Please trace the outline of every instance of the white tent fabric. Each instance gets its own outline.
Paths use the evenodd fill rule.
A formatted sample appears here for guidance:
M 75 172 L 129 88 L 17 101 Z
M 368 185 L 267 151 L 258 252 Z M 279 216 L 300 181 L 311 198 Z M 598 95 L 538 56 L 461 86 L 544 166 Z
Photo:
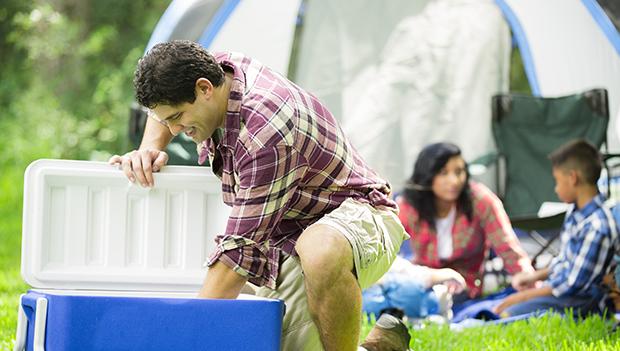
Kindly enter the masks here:
M 620 35 L 595 0 L 497 0 L 512 28 L 521 51 L 529 82 L 534 94 L 544 96 L 558 96 L 571 94 L 593 88 L 601 87 L 608 89 L 610 108 L 610 125 L 608 129 L 609 146 L 612 151 L 619 149 L 620 124 L 617 122 L 620 117 Z
M 287 75 L 298 12 L 300 7 L 301 0 L 290 0 L 286 1 L 276 0 L 245 0 L 239 2 L 235 9 L 226 20 L 208 48 L 215 51 L 236 51 L 257 59 L 283 75 Z
M 619 149 L 620 119 L 620 36 L 595 0 L 377 0 L 306 1 L 302 27 L 297 27 L 297 12 L 302 1 L 254 0 L 174 0 L 160 21 L 149 44 L 178 37 L 196 40 L 213 50 L 239 51 L 252 56 L 284 74 L 290 72 L 293 80 L 319 97 L 342 123 L 345 130 L 365 158 L 398 190 L 410 174 L 415 157 L 422 146 L 430 142 L 448 140 L 461 145 L 465 158 L 471 160 L 494 149 L 490 125 L 490 96 L 507 91 L 510 42 L 508 28 L 498 9 L 503 12 L 519 44 L 530 84 L 535 94 L 550 96 L 570 94 L 595 87 L 603 87 L 609 90 L 611 118 L 609 140 L 612 151 Z M 302 30 L 295 52 L 298 57 L 289 64 L 296 27 Z M 491 180 L 483 179 L 488 184 L 493 185 Z
M 186 39 L 198 42 L 212 51 L 233 51 L 240 52 L 257 59 L 284 75 L 287 74 L 301 0 L 282 1 L 273 0 L 173 0 L 157 25 L 147 46 L 147 50 L 158 43 L 175 39 Z
M 151 36 L 146 48 L 147 51 L 158 43 L 171 40 L 182 39 L 197 41 L 201 34 L 212 20 L 218 9 L 222 7 L 224 0 L 173 0 L 168 7 L 158 22 Z
M 309 61 L 300 64 L 301 84 L 313 91 L 322 99 L 328 101 L 332 110 L 341 111 L 340 117 L 345 131 L 361 154 L 380 174 L 388 179 L 395 190 L 399 190 L 412 171 L 416 155 L 425 144 L 437 141 L 451 141 L 460 145 L 466 158 L 475 158 L 494 149 L 490 125 L 491 112 L 490 105 L 491 95 L 508 90 L 508 72 L 510 52 L 510 34 L 499 10 L 491 0 L 434 0 L 393 24 L 397 27 L 390 34 L 385 47 L 371 49 L 362 45 L 367 39 L 346 35 L 348 22 L 337 23 L 332 28 L 328 22 L 319 30 L 333 33 L 328 43 L 316 40 L 315 51 L 332 55 L 329 64 L 321 64 L 322 72 Z M 323 79 L 319 79 L 309 72 L 318 72 Z M 365 16 L 376 17 L 375 12 L 369 11 Z M 364 22 L 364 18 L 349 19 Z M 360 63 L 356 50 L 362 58 Z
M 366 68 L 377 64 L 382 50 L 389 36 L 399 21 L 408 16 L 419 13 L 430 0 L 393 0 L 387 1 L 365 0 L 311 0 L 306 2 L 301 35 L 298 46 L 297 61 L 291 78 L 298 84 L 318 96 L 322 102 L 326 104 L 337 119 L 343 120 L 342 94 L 348 84 Z

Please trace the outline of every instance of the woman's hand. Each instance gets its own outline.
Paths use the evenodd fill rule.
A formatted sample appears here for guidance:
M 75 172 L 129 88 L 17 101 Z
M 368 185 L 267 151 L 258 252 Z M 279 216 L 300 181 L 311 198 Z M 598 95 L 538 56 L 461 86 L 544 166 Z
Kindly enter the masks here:
M 431 277 L 431 281 L 432 285 L 443 284 L 447 286 L 448 292 L 452 294 L 456 294 L 460 293 L 465 289 L 466 285 L 465 279 L 461 274 L 454 270 L 449 268 L 442 268 L 440 269 L 433 269 Z

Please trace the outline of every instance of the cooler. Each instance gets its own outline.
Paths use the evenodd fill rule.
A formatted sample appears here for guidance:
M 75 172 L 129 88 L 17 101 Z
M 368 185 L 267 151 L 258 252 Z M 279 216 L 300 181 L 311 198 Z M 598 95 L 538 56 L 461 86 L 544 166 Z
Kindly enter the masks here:
M 279 350 L 284 305 L 282 301 L 243 295 L 237 300 L 195 299 L 206 273 L 203 263 L 214 247 L 214 236 L 224 231 L 229 210 L 222 202 L 219 180 L 207 169 L 198 167 L 168 166 L 155 175 L 155 188 L 147 189 L 129 183 L 121 171 L 105 163 L 81 161 L 51 160 L 37 160 L 29 166 L 25 175 L 21 272 L 24 280 L 34 288 L 21 296 L 15 350 L 81 351 L 96 350 Z

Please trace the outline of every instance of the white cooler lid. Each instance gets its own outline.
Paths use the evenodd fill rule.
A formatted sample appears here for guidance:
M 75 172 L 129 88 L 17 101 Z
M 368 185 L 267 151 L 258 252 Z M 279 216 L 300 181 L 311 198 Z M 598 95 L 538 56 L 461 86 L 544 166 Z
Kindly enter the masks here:
M 102 162 L 55 160 L 37 160 L 28 167 L 25 174 L 22 249 L 22 276 L 27 283 L 36 288 L 66 289 L 161 291 L 198 291 L 206 272 L 203 264 L 215 246 L 213 237 L 223 233 L 230 210 L 222 201 L 220 180 L 212 174 L 210 169 L 202 167 L 168 166 L 154 176 L 155 188 L 149 189 L 130 183 L 118 168 Z

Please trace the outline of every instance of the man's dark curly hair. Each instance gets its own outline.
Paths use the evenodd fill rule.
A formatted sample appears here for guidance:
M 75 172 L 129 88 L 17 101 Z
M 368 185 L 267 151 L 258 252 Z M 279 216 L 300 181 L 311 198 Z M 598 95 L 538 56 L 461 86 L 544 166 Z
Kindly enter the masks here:
M 176 106 L 182 103 L 193 103 L 195 99 L 195 83 L 200 78 L 206 78 L 215 86 L 220 86 L 224 81 L 224 71 L 212 55 L 208 53 L 206 49 L 194 42 L 183 40 L 177 40 L 158 44 L 148 51 L 146 55 L 140 59 L 134 77 L 134 84 L 137 102 L 150 109 L 160 104 Z

